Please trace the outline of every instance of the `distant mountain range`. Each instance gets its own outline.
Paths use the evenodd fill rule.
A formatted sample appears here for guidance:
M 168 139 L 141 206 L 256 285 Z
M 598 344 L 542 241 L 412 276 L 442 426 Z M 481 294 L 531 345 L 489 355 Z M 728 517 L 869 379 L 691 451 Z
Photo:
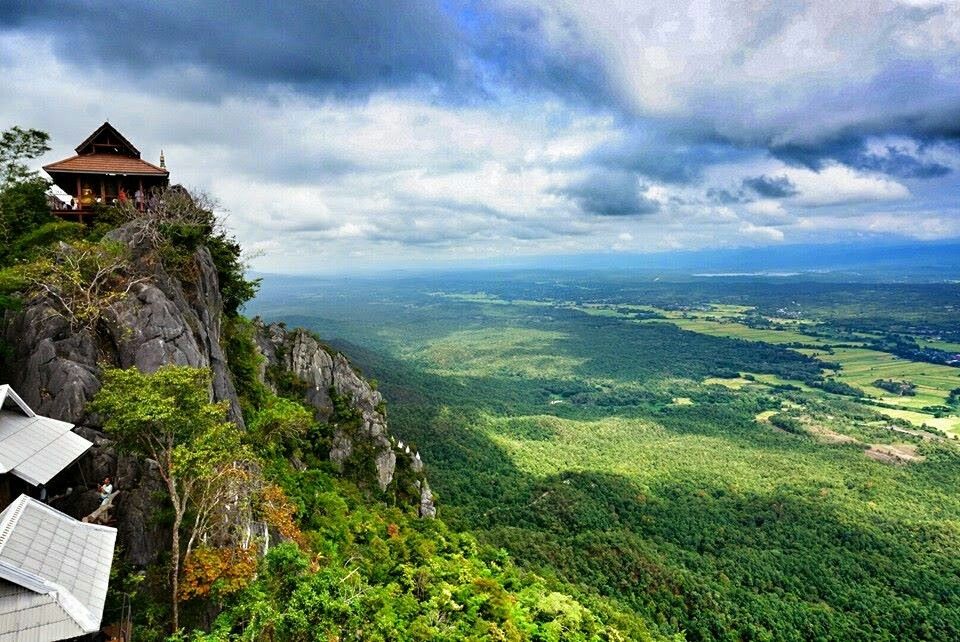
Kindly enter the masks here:
M 885 281 L 929 281 L 960 280 L 960 242 L 902 243 L 879 242 L 868 244 L 831 244 L 770 246 L 758 248 L 661 252 L 641 254 L 614 253 L 505 258 L 455 263 L 439 263 L 432 267 L 414 267 L 390 270 L 391 275 L 413 276 L 427 273 L 490 270 L 537 270 L 608 271 L 627 270 L 671 277 L 812 277 L 830 279 Z M 376 269 L 366 269 L 353 274 L 376 274 Z

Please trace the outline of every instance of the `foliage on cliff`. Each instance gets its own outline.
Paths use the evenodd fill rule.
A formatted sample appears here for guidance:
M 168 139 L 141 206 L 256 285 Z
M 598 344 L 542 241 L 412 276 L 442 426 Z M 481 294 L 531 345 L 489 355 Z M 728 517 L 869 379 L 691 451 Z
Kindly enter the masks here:
M 409 510 L 370 502 L 352 483 L 317 469 L 298 471 L 279 461 L 272 471 L 296 503 L 309 546 L 304 550 L 288 542 L 275 548 L 264 558 L 254 583 L 224 600 L 225 608 L 208 633 L 194 633 L 195 641 L 248 640 L 451 640 L 474 639 L 511 640 L 650 640 L 650 636 L 640 618 L 608 612 L 599 605 L 585 604 L 550 589 L 543 579 L 517 570 L 503 551 L 479 545 L 472 536 L 450 531 L 441 520 L 417 520 Z
M 251 322 L 238 317 L 230 321 L 225 337 L 232 370 L 247 422 L 249 442 L 258 454 L 265 477 L 275 483 L 295 509 L 297 527 L 303 535 L 272 550 L 261 563 L 255 580 L 240 591 L 218 596 L 224 609 L 209 632 L 194 632 L 194 640 L 435 640 L 486 639 L 519 640 L 652 640 L 641 618 L 613 611 L 605 602 L 581 601 L 557 592 L 539 577 L 519 571 L 501 550 L 479 545 L 471 535 L 450 531 L 441 520 L 419 520 L 411 508 L 354 481 L 352 476 L 339 473 L 328 459 L 332 427 L 357 420 L 347 400 L 333 394 L 334 410 L 327 423 L 315 420 L 302 403 L 303 386 L 271 377 L 274 393 L 258 375 L 265 363 L 254 348 Z

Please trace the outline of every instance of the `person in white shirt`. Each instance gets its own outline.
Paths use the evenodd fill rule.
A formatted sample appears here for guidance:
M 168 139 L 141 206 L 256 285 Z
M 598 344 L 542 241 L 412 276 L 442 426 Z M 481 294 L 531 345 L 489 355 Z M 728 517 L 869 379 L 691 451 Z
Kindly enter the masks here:
M 113 486 L 110 477 L 106 477 L 103 482 L 98 488 L 101 500 L 101 505 L 106 504 L 110 496 L 113 492 Z

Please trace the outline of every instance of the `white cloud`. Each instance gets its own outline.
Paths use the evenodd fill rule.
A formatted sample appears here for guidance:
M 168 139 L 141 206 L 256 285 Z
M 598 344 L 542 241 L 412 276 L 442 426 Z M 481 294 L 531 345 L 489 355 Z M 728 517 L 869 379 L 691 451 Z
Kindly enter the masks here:
M 708 166 L 703 184 L 659 183 L 635 173 L 644 199 L 658 203 L 661 210 L 638 217 L 590 217 L 556 190 L 597 170 L 594 149 L 622 139 L 629 127 L 605 110 L 570 105 L 542 95 L 451 105 L 414 92 L 380 92 L 361 99 L 317 98 L 275 87 L 262 95 L 239 95 L 201 103 L 115 83 L 110 73 L 65 66 L 44 41 L 0 34 L 0 122 L 50 130 L 54 149 L 42 162 L 64 157 L 103 120 L 110 119 L 153 161 L 163 147 L 175 181 L 211 191 L 229 211 L 229 223 L 247 249 L 261 253 L 254 266 L 266 271 L 313 271 L 528 254 L 685 249 L 818 240 L 823 230 L 864 231 L 928 238 L 960 235 L 958 211 L 931 207 L 914 216 L 897 214 L 898 207 L 913 212 L 926 208 L 915 193 L 925 189 L 835 163 L 817 171 L 787 165 L 759 151 L 745 153 L 746 160 Z M 719 35 L 740 32 L 719 15 L 677 13 L 670 8 L 649 46 L 658 48 L 623 73 L 651 72 L 664 86 L 650 88 L 640 77 L 636 100 L 664 111 L 689 109 L 689 91 L 716 63 L 722 85 L 730 62 L 710 62 L 708 33 L 715 27 Z M 711 185 L 736 193 L 745 177 L 787 176 L 799 191 L 793 198 L 722 203 L 703 196 Z M 909 146 L 912 141 L 883 138 L 868 149 L 882 156 L 891 141 L 919 158 L 958 167 L 957 151 L 948 145 Z M 695 56 L 678 61 L 679 70 L 662 63 L 671 61 L 680 33 L 690 35 Z M 721 43 L 721 55 L 731 55 L 728 43 Z M 932 192 L 933 202 L 952 191 Z M 627 27 L 647 31 L 628 19 Z
M 785 236 L 783 231 L 774 227 L 758 225 L 748 222 L 743 222 L 739 229 L 740 233 L 745 236 L 754 239 L 759 239 L 768 241 L 779 242 L 784 240 Z
M 781 223 L 785 223 L 791 220 L 790 214 L 786 211 L 781 202 L 774 200 L 760 200 L 746 204 L 744 208 L 746 212 L 752 215 L 757 222 L 761 221 L 770 224 Z
M 826 231 L 835 232 L 863 232 L 878 235 L 895 235 L 927 241 L 960 236 L 960 212 L 954 211 L 948 213 L 919 211 L 921 212 L 875 213 L 865 214 L 854 219 L 830 217 L 805 217 L 798 220 L 794 227 L 796 231 L 815 235 Z
M 612 91 L 637 114 L 694 118 L 721 133 L 746 142 L 764 137 L 781 142 L 817 143 L 852 126 L 881 121 L 893 114 L 916 115 L 932 109 L 942 114 L 951 111 L 960 92 L 955 83 L 957 55 L 960 48 L 960 3 L 939 2 L 937 10 L 921 11 L 894 0 L 867 2 L 840 2 L 821 0 L 799 3 L 755 2 L 709 2 L 672 0 L 584 2 L 580 0 L 561 0 L 547 7 L 532 0 L 512 0 L 516 3 L 535 6 L 547 16 L 544 23 L 568 25 L 563 31 L 568 36 L 551 44 L 572 51 L 593 50 L 609 78 Z M 916 91 L 901 91 L 917 74 L 909 68 L 895 71 L 903 63 L 917 63 L 938 82 L 919 83 Z M 900 75 L 877 84 L 878 77 L 890 72 Z M 581 39 L 572 43 L 571 32 Z
M 818 171 L 796 168 L 785 168 L 784 173 L 796 187 L 800 193 L 794 198 L 798 204 L 810 206 L 819 206 L 877 201 L 889 201 L 905 199 L 911 196 L 908 188 L 902 184 L 879 175 L 866 174 L 840 164 L 831 164 Z

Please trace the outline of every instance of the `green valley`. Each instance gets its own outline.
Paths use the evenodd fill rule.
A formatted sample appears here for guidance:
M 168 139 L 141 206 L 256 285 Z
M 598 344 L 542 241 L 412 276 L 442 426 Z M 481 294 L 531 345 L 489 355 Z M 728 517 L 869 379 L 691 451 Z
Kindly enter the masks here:
M 689 640 L 948 639 L 960 636 L 960 501 L 954 492 L 960 479 L 960 451 L 953 433 L 960 413 L 949 394 L 960 385 L 960 368 L 906 359 L 878 349 L 880 339 L 892 334 L 903 340 L 955 333 L 956 287 L 859 285 L 859 299 L 850 298 L 851 285 L 829 283 L 708 281 L 657 282 L 636 276 L 533 274 L 462 275 L 337 283 L 296 279 L 269 280 L 251 311 L 313 328 L 349 351 L 367 374 L 379 379 L 396 432 L 424 453 L 446 523 L 475 533 L 485 543 L 504 548 L 522 565 L 575 595 L 642 615 L 664 634 L 684 633 Z M 915 396 L 897 396 L 872 384 L 882 379 L 907 380 L 916 386 Z M 918 296 L 933 309 L 922 328 L 902 304 Z M 859 303 L 862 326 L 850 324 Z

